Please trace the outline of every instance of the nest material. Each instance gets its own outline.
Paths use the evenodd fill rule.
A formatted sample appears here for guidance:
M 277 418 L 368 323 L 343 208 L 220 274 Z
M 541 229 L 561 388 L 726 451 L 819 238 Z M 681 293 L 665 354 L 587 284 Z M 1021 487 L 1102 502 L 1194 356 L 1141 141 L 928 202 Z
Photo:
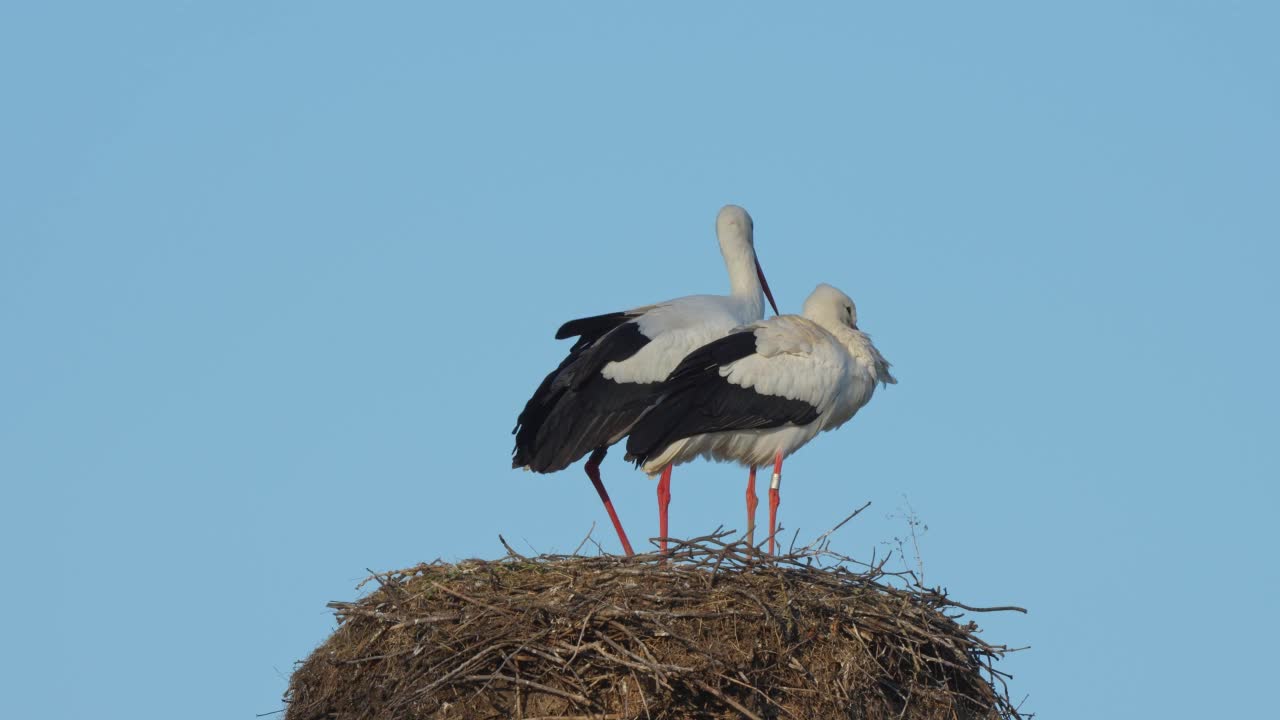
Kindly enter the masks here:
M 765 718 L 1021 718 L 994 663 L 1010 649 L 981 641 L 974 622 L 959 623 L 960 610 L 985 611 L 956 603 L 937 590 L 917 587 L 909 574 L 890 573 L 831 553 L 823 545 L 774 558 L 721 534 L 676 543 L 669 556 L 522 556 L 512 551 L 502 560 L 428 564 L 374 576 L 379 588 L 356 603 L 334 602 L 340 627 L 293 674 L 286 697 L 286 720 L 425 719 L 577 720 Z

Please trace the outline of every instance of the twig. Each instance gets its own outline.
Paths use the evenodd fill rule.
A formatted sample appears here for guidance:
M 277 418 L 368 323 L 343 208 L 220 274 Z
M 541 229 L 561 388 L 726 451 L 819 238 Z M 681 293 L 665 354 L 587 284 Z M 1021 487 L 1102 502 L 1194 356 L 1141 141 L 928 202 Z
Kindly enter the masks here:
M 568 716 L 564 715 L 548 716 L 542 716 L 525 718 L 525 720 L 623 720 L 629 716 L 619 713 L 612 713 L 610 714 L 578 715 Z
M 587 534 L 575 549 L 572 555 L 578 555 L 583 546 L 592 538 L 592 535 L 597 524 L 593 521 Z
M 461 593 L 445 586 L 438 582 L 432 582 L 431 585 L 437 589 L 443 592 L 466 602 L 503 614 L 513 614 L 512 611 L 489 604 Z
M 484 674 L 482 675 L 469 675 L 464 679 L 472 681 L 507 682 L 561 697 L 575 702 L 581 705 L 590 707 L 591 703 L 588 699 L 578 694 L 568 692 L 532 681 L 498 674 Z
M 870 506 L 871 502 L 867 501 L 864 505 L 856 509 L 831 529 L 820 535 L 816 539 L 809 547 L 820 548 L 823 542 L 842 527 Z
M 986 613 L 989 612 L 1016 612 L 1028 614 L 1028 610 L 1024 608 L 1016 606 L 973 607 L 950 599 L 944 596 L 943 599 L 946 604 L 972 612 Z
M 715 696 L 723 702 L 731 707 L 751 720 L 762 720 L 759 715 L 755 714 L 745 707 L 713 686 L 700 679 L 695 681 L 699 687 Z
M 527 560 L 528 558 L 514 550 L 507 542 L 503 536 L 499 533 L 499 540 L 510 556 L 523 560 Z

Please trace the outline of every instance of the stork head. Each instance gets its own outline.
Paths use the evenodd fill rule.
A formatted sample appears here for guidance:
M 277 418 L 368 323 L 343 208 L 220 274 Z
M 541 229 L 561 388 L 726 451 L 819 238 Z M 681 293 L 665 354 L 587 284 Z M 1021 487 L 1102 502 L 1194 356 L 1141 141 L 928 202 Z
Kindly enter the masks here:
M 803 311 L 805 317 L 827 328 L 832 328 L 841 326 L 857 330 L 857 315 L 855 303 L 847 294 L 828 284 L 823 283 L 818 285 L 805 301 Z
M 716 229 L 719 237 L 726 238 L 736 235 L 749 246 L 753 244 L 753 220 L 745 209 L 737 205 L 729 204 L 721 208 L 718 214 Z
M 730 269 L 731 279 L 737 291 L 741 279 L 733 277 L 739 259 L 745 260 L 749 258 L 760 287 L 776 315 L 780 314 L 754 249 L 753 219 L 743 207 L 730 204 L 722 207 L 717 216 L 716 229 L 722 252 Z

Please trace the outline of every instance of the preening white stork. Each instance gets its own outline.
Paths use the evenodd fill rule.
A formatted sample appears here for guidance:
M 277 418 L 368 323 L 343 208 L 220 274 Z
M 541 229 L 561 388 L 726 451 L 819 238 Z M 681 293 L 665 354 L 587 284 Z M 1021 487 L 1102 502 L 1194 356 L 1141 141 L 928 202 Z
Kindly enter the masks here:
M 784 315 L 751 324 L 697 349 L 685 358 L 658 390 L 659 400 L 631 430 L 626 455 L 650 475 L 662 472 L 663 481 L 669 481 L 671 467 L 701 456 L 720 461 L 731 461 L 750 466 L 747 495 L 749 541 L 754 542 L 755 476 L 757 466 L 773 461 L 775 466 L 770 489 L 770 522 L 769 551 L 773 553 L 782 461 L 822 431 L 834 429 L 851 419 L 871 398 L 876 384 L 896 383 L 888 363 L 858 326 L 855 304 L 844 292 L 823 283 L 806 299 L 802 315 Z
M 572 320 L 557 330 L 556 339 L 578 338 L 561 364 L 548 374 L 519 415 L 514 432 L 513 467 L 545 473 L 561 470 L 591 452 L 584 468 L 602 500 L 627 555 L 634 554 L 600 477 L 599 466 L 610 446 L 622 439 L 653 402 L 653 392 L 687 354 L 743 325 L 763 319 L 765 295 L 777 315 L 777 307 L 760 266 L 753 245 L 753 220 L 743 208 L 729 204 L 720 210 L 716 223 L 717 238 L 730 277 L 730 295 L 695 295 L 619 312 Z M 658 485 L 662 535 L 666 535 L 665 515 L 669 497 L 669 476 L 666 486 Z

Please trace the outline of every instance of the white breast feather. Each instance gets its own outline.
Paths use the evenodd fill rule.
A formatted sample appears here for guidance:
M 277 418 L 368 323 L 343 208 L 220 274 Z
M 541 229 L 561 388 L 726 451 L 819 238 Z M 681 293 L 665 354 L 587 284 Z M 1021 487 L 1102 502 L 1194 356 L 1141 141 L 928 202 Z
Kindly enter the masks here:
M 833 408 L 832 414 L 824 420 L 824 430 L 831 430 L 839 427 L 849 420 L 864 406 L 870 401 L 875 389 L 877 382 L 897 382 L 885 370 L 883 378 L 878 373 L 878 368 L 885 365 L 885 361 L 866 335 L 859 330 L 841 331 L 850 364 L 848 375 L 842 388 L 841 396 Z

